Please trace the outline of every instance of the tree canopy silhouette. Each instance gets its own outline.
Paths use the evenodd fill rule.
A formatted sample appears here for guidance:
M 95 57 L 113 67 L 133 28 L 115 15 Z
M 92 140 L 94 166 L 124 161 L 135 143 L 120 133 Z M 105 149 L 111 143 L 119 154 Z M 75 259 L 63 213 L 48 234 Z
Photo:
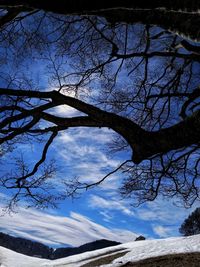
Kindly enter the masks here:
M 200 233 L 200 208 L 196 208 L 184 221 L 181 226 L 179 230 L 180 233 L 185 236 L 195 235 Z
M 158 1 L 116 1 L 112 4 L 105 0 L 94 4 L 89 1 L 33 1 L 10 1 L 2 0 L 0 4 L 0 61 L 2 66 L 0 74 L 0 153 L 2 157 L 13 152 L 17 144 L 36 141 L 44 144 L 40 159 L 31 167 L 26 164 L 24 158 L 18 158 L 15 164 L 16 170 L 11 172 L 3 172 L 0 182 L 2 186 L 13 191 L 12 203 L 24 198 L 39 205 L 45 206 L 60 197 L 74 194 L 80 189 L 91 187 L 102 182 L 116 171 L 123 171 L 124 179 L 120 191 L 123 196 L 135 199 L 138 204 L 153 200 L 159 195 L 178 198 L 186 205 L 190 206 L 199 198 L 200 152 L 200 86 L 200 48 L 198 44 L 200 37 L 200 17 L 198 0 L 182 1 Z M 53 163 L 45 164 L 49 148 L 60 133 L 74 127 L 88 127 L 89 136 L 91 127 L 109 128 L 115 132 L 115 139 L 110 146 L 114 152 L 131 149 L 132 156 L 97 182 L 90 184 L 82 183 L 75 179 L 65 182 L 68 189 L 66 195 L 59 196 L 51 194 L 48 181 L 54 173 L 55 169 Z M 77 116 L 59 116 L 53 111 L 62 104 L 78 111 Z M 41 67 L 42 77 L 38 80 L 44 80 L 44 86 L 38 86 L 31 66 L 34 62 Z M 46 77 L 43 76 L 42 65 L 47 65 Z

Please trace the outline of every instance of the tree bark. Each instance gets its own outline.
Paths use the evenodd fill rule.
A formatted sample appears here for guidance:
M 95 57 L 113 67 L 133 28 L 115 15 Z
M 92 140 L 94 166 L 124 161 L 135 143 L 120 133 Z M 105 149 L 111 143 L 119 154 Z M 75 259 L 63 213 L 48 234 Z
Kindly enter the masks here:
M 153 0 L 148 2 L 145 0 L 138 0 L 134 1 L 128 0 L 123 0 L 109 1 L 105 0 L 92 2 L 88 0 L 82 1 L 76 0 L 72 1 L 72 0 L 49 1 L 45 0 L 41 1 L 33 0 L 2 0 L 0 3 L 0 7 L 5 8 L 8 6 L 12 7 L 15 6 L 23 6 L 27 8 L 39 9 L 56 13 L 69 15 L 73 14 L 84 15 L 97 15 L 105 17 L 110 23 L 125 22 L 130 24 L 134 23 L 153 24 L 182 35 L 186 38 L 189 38 L 193 40 L 200 40 L 200 31 L 199 27 L 200 23 L 200 16 L 198 12 L 199 6 L 199 0 L 165 0 L 161 1 L 157 0 Z
M 35 8 L 42 9 L 54 12 L 68 14 L 66 13 L 86 12 L 95 10 L 115 8 L 122 7 L 135 9 L 136 8 L 146 9 L 147 8 L 158 8 L 163 7 L 167 9 L 190 11 L 197 11 L 199 7 L 199 0 L 153 0 L 149 1 L 143 0 L 124 0 L 106 1 L 108 0 L 97 1 L 83 0 L 85 1 L 73 0 L 65 0 L 53 1 L 45 0 L 41 1 L 37 0 L 1 0 L 0 5 L 7 5 L 11 6 L 22 5 Z

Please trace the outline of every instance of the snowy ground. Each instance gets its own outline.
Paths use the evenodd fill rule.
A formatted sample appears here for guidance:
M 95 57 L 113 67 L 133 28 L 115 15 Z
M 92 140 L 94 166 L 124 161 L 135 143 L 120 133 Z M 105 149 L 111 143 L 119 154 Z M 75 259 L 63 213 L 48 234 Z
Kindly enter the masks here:
M 126 243 L 122 245 L 117 246 L 84 253 L 78 255 L 72 256 L 65 258 L 52 261 L 44 259 L 40 259 L 32 257 L 25 256 L 2 247 L 0 247 L 0 266 L 3 267 L 69 267 L 79 267 L 86 263 L 97 259 L 105 256 L 105 254 L 109 254 L 109 255 L 121 252 L 128 252 L 122 257 L 117 259 L 111 264 L 101 265 L 107 267 L 118 267 L 124 264 L 129 261 L 135 262 L 143 259 L 165 255 L 172 254 L 183 253 L 196 252 L 200 252 L 200 235 L 195 236 L 187 237 L 172 238 L 156 240 L 152 240 L 133 242 Z
M 17 253 L 11 250 L 7 249 L 3 247 L 0 247 L 0 267 L 31 267 L 42 266 L 42 263 L 44 263 L 47 261 L 44 259 L 39 259 L 34 257 L 30 257 L 22 254 Z

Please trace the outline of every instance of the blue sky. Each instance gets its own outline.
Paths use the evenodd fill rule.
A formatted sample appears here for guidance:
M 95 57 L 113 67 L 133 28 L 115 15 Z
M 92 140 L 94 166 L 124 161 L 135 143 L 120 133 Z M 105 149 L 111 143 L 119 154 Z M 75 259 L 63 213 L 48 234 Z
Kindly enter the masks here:
M 100 185 L 87 191 L 82 191 L 77 199 L 68 198 L 59 204 L 58 209 L 37 210 L 33 208 L 26 209 L 23 202 L 20 203 L 16 213 L 10 214 L 4 213 L 3 206 L 8 197 L 8 191 L 1 189 L 0 198 L 0 205 L 2 209 L 2 216 L 0 220 L 0 231 L 13 235 L 35 240 L 49 245 L 54 247 L 65 246 L 77 246 L 94 240 L 104 238 L 124 242 L 130 241 L 134 240 L 136 236 L 143 235 L 147 238 L 162 238 L 179 235 L 178 229 L 184 220 L 199 203 L 195 204 L 191 209 L 186 209 L 173 204 L 175 200 L 158 198 L 153 202 L 146 203 L 136 208 L 132 207 L 132 199 L 122 199 L 119 194 L 118 190 L 123 175 L 119 172 L 112 175 Z M 72 179 L 77 176 L 82 182 L 92 183 L 100 179 L 120 165 L 124 161 L 130 158 L 130 150 L 122 153 L 110 154 L 107 149 L 107 144 L 111 142 L 113 138 L 113 134 L 111 130 L 103 128 L 97 129 L 78 128 L 80 129 L 70 129 L 59 134 L 55 141 L 52 145 L 48 155 L 48 159 L 55 159 L 58 171 L 52 182 L 58 191 L 63 191 L 62 179 Z M 11 71 L 16 71 L 17 76 L 21 74 L 21 69 L 26 72 L 27 77 L 31 77 L 35 81 L 39 79 L 38 87 L 47 90 L 55 89 L 54 85 L 58 84 L 57 80 L 48 84 L 48 78 L 43 61 L 38 61 L 32 58 L 32 62 L 24 62 L 20 69 L 15 70 L 16 66 L 10 66 L 6 65 L 2 70 L 0 83 L 3 87 L 7 82 L 5 72 L 8 76 Z M 29 164 L 33 163 L 36 159 L 40 150 L 40 146 L 33 143 L 18 145 L 16 153 L 21 152 Z M 60 106 L 53 111 L 60 116 L 74 116 L 78 113 L 71 108 L 66 106 Z M 6 157 L 2 159 L 3 166 L 1 171 L 12 168 Z
M 98 239 L 105 238 L 122 242 L 133 241 L 137 235 L 143 235 L 147 238 L 162 238 L 179 235 L 178 229 L 183 221 L 194 208 L 190 209 L 186 209 L 174 205 L 170 199 L 158 199 L 153 202 L 147 203 L 135 208 L 131 205 L 132 199 L 122 199 L 118 193 L 118 189 L 121 179 L 121 173 L 116 173 L 108 178 L 105 182 L 98 186 L 87 191 L 82 191 L 78 198 L 73 199 L 69 198 L 61 202 L 57 210 L 42 210 L 38 211 L 33 208 L 25 209 L 23 201 L 19 206 L 16 214 L 5 214 L 1 217 L 0 224 L 0 230 L 9 234 L 35 240 L 49 245 L 54 247 L 65 246 L 77 246 Z M 48 159 L 55 158 L 59 169 L 53 181 L 58 191 L 63 189 L 62 179 L 77 177 L 83 182 L 94 182 L 101 178 L 108 172 L 116 168 L 129 155 L 123 153 L 114 155 L 107 152 L 106 145 L 112 138 L 112 131 L 107 129 L 89 129 L 90 135 L 87 128 L 81 128 L 77 129 L 71 129 L 60 134 L 50 149 Z M 31 144 L 23 144 L 17 148 L 25 155 L 26 160 L 32 161 L 36 156 L 38 152 L 38 146 Z M 74 111 L 66 107 L 62 106 L 57 109 L 56 113 L 60 115 L 73 115 Z M 1 196 L 1 206 L 6 198 L 7 191 L 3 190 Z
M 69 198 L 60 202 L 58 209 L 36 210 L 33 208 L 26 209 L 23 202 L 20 203 L 16 213 L 10 214 L 4 214 L 3 209 L 0 224 L 0 231 L 13 235 L 35 240 L 54 247 L 65 246 L 77 246 L 98 239 L 104 238 L 121 242 L 125 242 L 135 240 L 136 236 L 143 235 L 147 238 L 162 238 L 179 235 L 178 229 L 186 217 L 194 210 L 198 203 L 194 205 L 191 209 L 186 209 L 173 204 L 175 200 L 158 198 L 154 202 L 150 202 L 137 207 L 132 207 L 132 199 L 121 199 L 118 189 L 122 180 L 122 173 L 119 172 L 114 174 L 106 179 L 103 183 L 98 186 L 86 191 L 83 190 L 77 199 L 73 199 Z M 48 154 L 48 160 L 55 159 L 58 170 L 54 178 L 53 183 L 58 191 L 63 191 L 62 179 L 72 179 L 77 176 L 81 182 L 92 183 L 100 179 L 120 165 L 124 161 L 130 158 L 130 151 L 123 152 L 114 154 L 110 154 L 107 149 L 107 144 L 111 142 L 113 138 L 113 132 L 105 128 L 97 129 L 99 128 L 88 129 L 83 127 L 76 129 L 69 129 L 60 133 L 51 147 Z M 15 155 L 20 152 L 29 164 L 33 163 L 39 157 L 40 145 L 32 143 L 18 145 Z M 77 115 L 77 111 L 67 106 L 60 106 L 53 111 L 59 116 L 73 116 Z M 3 169 L 9 169 L 13 167 L 6 156 L 2 159 L 3 165 Z M 1 206 L 2 208 L 9 192 L 1 188 Z M 41 81 L 42 85 L 47 82 Z M 40 72 L 42 68 L 38 70 Z

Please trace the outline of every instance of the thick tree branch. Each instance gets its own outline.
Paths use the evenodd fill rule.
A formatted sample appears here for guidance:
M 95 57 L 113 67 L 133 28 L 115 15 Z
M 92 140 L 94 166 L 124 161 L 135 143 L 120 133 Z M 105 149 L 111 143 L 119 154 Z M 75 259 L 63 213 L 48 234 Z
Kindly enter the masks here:
M 180 115 L 183 119 L 186 118 L 186 111 L 188 106 L 196 99 L 200 97 L 200 87 L 199 87 L 196 89 L 191 93 L 190 94 L 188 97 L 188 100 L 184 102 L 184 103 L 181 110 Z
M 53 1 L 50 2 L 47 0 L 40 1 L 36 0 L 0 0 L 0 6 L 6 6 L 4 5 L 15 6 L 22 5 L 35 8 L 42 9 L 63 14 L 81 12 L 88 12 L 92 10 L 110 9 L 118 7 L 135 8 L 155 8 L 164 7 L 168 9 L 181 10 L 196 11 L 199 5 L 199 0 L 185 0 L 181 1 L 177 0 L 162 0 L 162 2 L 159 0 L 153 0 L 149 2 L 142 0 L 129 1 L 117 0 L 113 2 L 104 0 L 100 1 L 92 2 L 90 0 L 86 0 L 83 2 L 78 2 L 71 0 L 65 1 L 67 0 L 60 0 L 57 4 Z
M 14 7 L 13 9 L 9 9 L 8 11 L 4 16 L 0 17 L 0 27 L 4 26 L 6 24 L 11 21 L 21 12 L 21 7 L 20 9 L 16 8 L 16 10 Z
M 57 3 L 53 1 L 50 2 L 45 0 L 41 1 L 29 0 L 30 1 L 20 0 L 16 1 L 8 0 L 1 0 L 0 5 L 3 8 L 7 6 L 23 6 L 26 8 L 41 9 L 46 11 L 50 11 L 55 13 L 71 15 L 73 14 L 84 15 L 97 15 L 106 17 L 111 23 L 124 22 L 131 24 L 140 22 L 144 24 L 153 24 L 164 28 L 165 29 L 181 34 L 194 40 L 200 40 L 200 34 L 199 28 L 200 20 L 200 15 L 198 14 L 199 4 L 198 0 L 188 1 L 189 0 L 181 1 L 177 0 L 171 1 L 163 1 L 153 0 L 148 3 L 143 0 L 131 1 L 127 0 L 125 1 L 119 0 L 114 2 L 106 1 L 106 0 L 94 2 L 88 1 L 69 1 L 61 0 Z M 185 10 L 194 12 L 185 12 Z
M 66 118 L 60 117 L 50 114 L 44 113 L 45 112 L 41 113 L 41 118 L 45 119 L 45 120 L 53 123 L 57 125 L 58 126 L 60 126 L 64 129 L 66 129 L 70 127 L 106 127 L 105 124 L 105 123 L 97 121 L 88 116 L 79 116 L 70 118 Z
M 5 118 L 4 120 L 0 122 L 0 129 L 4 128 L 4 127 L 13 122 L 15 122 L 23 119 L 27 117 L 39 114 L 44 110 L 46 110 L 55 106 L 57 105 L 53 103 L 48 103 L 43 105 L 42 105 L 33 109 L 28 110 L 17 107 L 16 106 L 16 110 L 24 110 L 21 113 L 10 117 Z M 15 110 L 14 108 L 13 110 Z
M 196 54 L 200 55 L 200 46 L 198 45 L 199 46 L 193 45 L 187 41 L 186 40 L 182 40 L 180 44 L 180 46 L 184 47 L 184 48 L 190 52 L 196 53 Z
M 144 148 L 137 154 L 141 154 L 144 158 L 143 159 L 151 157 L 154 155 L 162 153 L 166 153 L 170 151 L 175 150 L 186 147 L 188 147 L 194 144 L 199 144 L 200 140 L 200 111 L 195 111 L 192 116 L 188 117 L 184 120 L 168 128 L 162 129 L 158 131 L 152 132 L 148 134 L 146 139 L 145 142 L 146 147 L 142 147 Z
M 107 127 L 112 129 L 123 137 L 130 145 L 133 151 L 133 155 L 132 159 L 134 163 L 139 163 L 143 160 L 160 153 L 166 153 L 173 150 L 199 143 L 200 139 L 200 111 L 196 112 L 190 117 L 188 117 L 184 120 L 168 128 L 153 132 L 146 131 L 131 120 L 109 112 L 104 111 L 94 106 L 77 99 L 64 95 L 56 91 L 44 92 L 20 90 L 0 89 L 0 95 L 22 96 L 51 99 L 52 106 L 61 105 L 65 104 L 74 108 L 88 115 L 86 116 L 71 118 L 61 118 L 42 112 L 35 118 L 42 118 L 52 122 L 61 127 L 61 129 L 71 127 L 81 126 L 98 127 Z M 31 114 L 34 116 L 33 111 Z M 31 128 L 29 126 L 27 130 Z

